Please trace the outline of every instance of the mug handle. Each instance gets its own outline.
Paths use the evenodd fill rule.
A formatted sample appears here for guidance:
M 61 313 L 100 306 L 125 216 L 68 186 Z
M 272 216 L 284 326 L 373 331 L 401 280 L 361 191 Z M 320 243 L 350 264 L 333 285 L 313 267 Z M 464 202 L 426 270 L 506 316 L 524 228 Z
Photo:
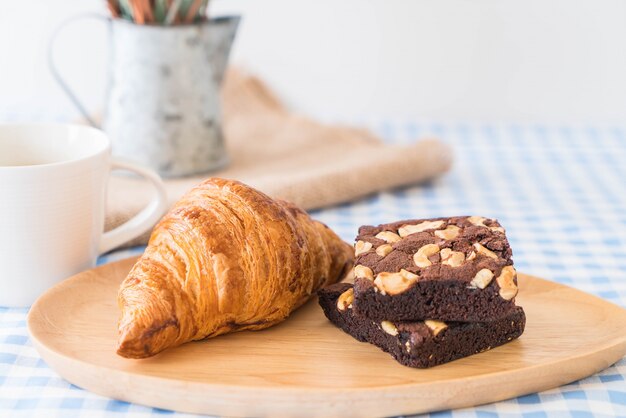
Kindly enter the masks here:
M 128 161 L 117 158 L 113 158 L 112 165 L 112 169 L 119 169 L 131 171 L 143 177 L 151 182 L 156 192 L 151 202 L 140 212 L 125 223 L 112 230 L 104 233 L 101 239 L 99 247 L 99 253 L 101 254 L 109 251 L 137 237 L 152 227 L 164 214 L 167 208 L 167 201 L 165 187 L 160 177 L 153 171 Z
M 86 109 L 86 108 L 72 89 L 62 76 L 59 71 L 54 60 L 54 45 L 59 34 L 64 29 L 71 24 L 84 19 L 95 19 L 109 23 L 113 20 L 106 16 L 94 13 L 86 13 L 71 17 L 65 20 L 54 30 L 49 42 L 47 54 L 48 64 L 49 69 L 52 75 L 55 80 L 77 109 L 91 126 L 99 129 L 99 125 Z

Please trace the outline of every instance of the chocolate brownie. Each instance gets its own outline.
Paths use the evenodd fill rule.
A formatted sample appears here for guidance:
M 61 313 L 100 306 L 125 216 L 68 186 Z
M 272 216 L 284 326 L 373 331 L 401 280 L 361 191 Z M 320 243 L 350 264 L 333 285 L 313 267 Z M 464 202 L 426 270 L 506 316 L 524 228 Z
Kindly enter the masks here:
M 319 301 L 328 319 L 334 324 L 361 342 L 368 342 L 391 354 L 399 363 L 409 367 L 426 368 L 485 351 L 503 344 L 517 338 L 523 333 L 525 325 L 525 315 L 522 307 L 516 307 L 503 317 L 494 321 L 465 323 L 430 320 L 410 322 L 394 321 L 373 321 L 366 317 L 357 315 L 352 307 L 353 299 L 353 290 L 351 285 L 346 283 L 338 283 L 318 291 Z
M 445 321 L 479 322 L 495 320 L 509 314 L 515 307 L 514 299 L 517 293 L 517 278 L 511 257 L 512 253 L 503 228 L 496 220 L 473 216 L 412 220 L 407 220 L 376 226 L 361 226 L 355 245 L 355 263 L 354 308 L 357 313 L 378 321 L 389 319 L 414 321 L 434 318 Z

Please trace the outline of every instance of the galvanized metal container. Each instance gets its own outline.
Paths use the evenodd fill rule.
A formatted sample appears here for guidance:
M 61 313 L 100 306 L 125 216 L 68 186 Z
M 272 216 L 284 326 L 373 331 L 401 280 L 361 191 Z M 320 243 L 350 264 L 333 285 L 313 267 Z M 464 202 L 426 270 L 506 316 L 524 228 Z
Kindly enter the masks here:
M 111 43 L 107 94 L 102 127 L 112 140 L 113 154 L 131 159 L 155 170 L 164 177 L 177 177 L 212 171 L 226 166 L 228 159 L 222 134 L 220 90 L 229 55 L 239 22 L 239 16 L 214 18 L 203 23 L 175 26 L 138 25 L 121 19 L 110 19 Z M 88 120 L 93 121 L 59 75 L 58 80 Z M 52 63 L 53 73 L 58 74 Z

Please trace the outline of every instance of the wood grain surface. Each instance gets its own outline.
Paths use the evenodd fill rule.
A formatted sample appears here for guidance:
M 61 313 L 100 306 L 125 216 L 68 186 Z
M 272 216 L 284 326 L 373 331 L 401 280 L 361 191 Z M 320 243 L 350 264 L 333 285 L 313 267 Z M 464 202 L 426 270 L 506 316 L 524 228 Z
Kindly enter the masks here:
M 626 310 L 596 297 L 553 282 L 521 274 L 518 301 L 527 313 L 527 329 L 520 339 L 496 349 L 427 370 L 412 369 L 399 365 L 390 356 L 371 345 L 358 342 L 330 324 L 314 300 L 297 311 L 284 323 L 264 331 L 236 333 L 171 349 L 152 358 L 141 360 L 124 359 L 115 354 L 118 312 L 116 297 L 118 286 L 134 262 L 135 258 L 109 264 L 79 274 L 61 283 L 42 296 L 31 308 L 27 324 L 35 346 L 44 359 L 56 372 L 75 385 L 108 397 L 177 411 L 232 416 L 393 416 L 482 404 L 555 387 L 588 376 L 613 364 L 626 354 Z

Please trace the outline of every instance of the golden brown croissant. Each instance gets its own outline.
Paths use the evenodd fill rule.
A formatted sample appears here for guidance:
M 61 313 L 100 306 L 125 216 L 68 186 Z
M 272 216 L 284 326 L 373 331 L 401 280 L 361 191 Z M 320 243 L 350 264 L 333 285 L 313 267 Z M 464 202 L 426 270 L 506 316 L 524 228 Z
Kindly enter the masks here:
M 321 287 L 339 281 L 352 266 L 354 250 L 325 225 L 312 219 L 303 211 L 288 202 L 273 200 L 264 194 L 239 182 L 214 178 L 202 183 L 185 195 L 157 225 L 153 231 L 147 248 L 121 285 L 117 299 L 121 312 L 117 353 L 130 358 L 149 357 L 165 349 L 191 341 L 242 330 L 261 330 L 282 321 Z

